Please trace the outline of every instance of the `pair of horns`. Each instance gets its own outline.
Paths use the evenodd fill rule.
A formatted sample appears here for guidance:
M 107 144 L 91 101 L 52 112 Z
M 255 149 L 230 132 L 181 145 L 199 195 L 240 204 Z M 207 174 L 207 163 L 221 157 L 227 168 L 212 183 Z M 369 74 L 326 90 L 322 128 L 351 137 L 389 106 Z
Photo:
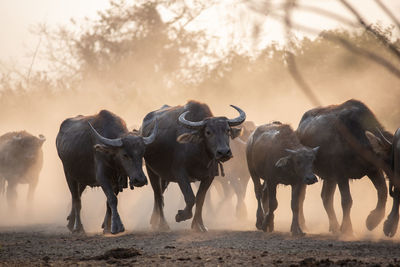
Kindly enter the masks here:
M 189 128 L 194 129 L 198 129 L 202 128 L 205 124 L 206 123 L 204 120 L 197 122 L 188 121 L 185 117 L 189 111 L 186 111 L 180 115 L 179 118 L 179 122 L 183 125 Z M 233 105 L 229 105 L 235 109 L 239 112 L 239 116 L 233 119 L 228 119 L 228 122 L 229 126 L 234 127 L 232 126 L 237 126 L 244 122 L 246 118 L 246 115 L 244 111 L 238 107 Z
M 92 131 L 95 135 L 96 137 L 102 144 L 114 147 L 122 147 L 123 143 L 121 138 L 118 138 L 112 139 L 104 137 L 97 132 L 91 124 L 89 121 L 88 123 Z M 150 136 L 146 137 L 142 137 L 143 140 L 146 146 L 152 143 L 155 139 L 158 129 L 158 123 L 156 119 L 155 124 L 153 130 Z

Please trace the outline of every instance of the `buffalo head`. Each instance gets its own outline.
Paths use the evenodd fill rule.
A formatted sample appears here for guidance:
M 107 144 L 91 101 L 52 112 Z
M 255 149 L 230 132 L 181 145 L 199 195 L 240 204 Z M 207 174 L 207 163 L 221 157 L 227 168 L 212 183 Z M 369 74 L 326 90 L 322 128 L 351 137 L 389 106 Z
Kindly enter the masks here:
M 35 159 L 46 138 L 41 134 L 37 137 L 26 133 L 27 132 L 21 132 L 13 136 L 13 143 L 19 154 L 23 153 L 23 156 L 28 159 Z
M 298 177 L 302 177 L 304 184 L 312 184 L 318 181 L 313 172 L 313 163 L 316 157 L 319 147 L 316 147 L 312 149 L 307 147 L 302 147 L 295 150 L 289 149 L 285 149 L 288 155 L 279 159 L 274 165 L 278 168 L 287 168 Z
M 143 172 L 142 166 L 143 156 L 144 155 L 146 146 L 150 144 L 155 140 L 158 128 L 157 121 L 150 136 L 143 137 L 130 132 L 122 137 L 113 139 L 105 138 L 96 131 L 90 123 L 89 124 L 91 130 L 96 140 L 95 150 L 98 152 L 107 154 L 113 157 L 122 167 L 127 175 L 130 179 L 130 186 L 132 190 L 134 186 L 140 187 L 147 184 L 147 179 Z
M 180 143 L 199 143 L 205 141 L 206 149 L 211 156 L 217 160 L 223 162 L 228 160 L 233 156 L 229 144 L 229 136 L 233 139 L 240 135 L 241 129 L 234 128 L 232 127 L 237 126 L 244 122 L 246 118 L 245 112 L 239 108 L 233 105 L 230 105 L 239 112 L 239 116 L 233 119 L 229 119 L 225 117 L 212 117 L 196 122 L 188 121 L 185 117 L 189 111 L 182 113 L 179 117 L 179 123 L 185 127 L 194 130 L 191 132 L 182 134 L 176 139 Z

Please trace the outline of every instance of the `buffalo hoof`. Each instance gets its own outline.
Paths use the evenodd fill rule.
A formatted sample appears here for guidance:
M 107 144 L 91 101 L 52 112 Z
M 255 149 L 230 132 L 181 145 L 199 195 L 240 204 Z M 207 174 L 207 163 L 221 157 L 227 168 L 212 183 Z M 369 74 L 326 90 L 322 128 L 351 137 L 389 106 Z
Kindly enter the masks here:
M 264 217 L 265 217 L 262 212 L 258 212 L 257 210 L 256 219 L 257 217 L 256 224 L 256 228 L 259 230 L 263 230 L 263 225 Z
M 152 228 L 152 229 L 156 229 L 158 226 L 160 220 L 160 216 L 157 213 L 153 212 L 151 216 L 150 223 L 150 224 Z
M 347 224 L 343 225 L 343 223 L 340 229 L 342 238 L 343 237 L 353 237 L 354 235 L 353 231 L 352 226 L 351 224 Z
M 330 222 L 329 228 L 329 232 L 331 232 L 332 234 L 336 234 L 335 235 L 340 233 L 340 228 L 338 223 L 336 222 Z
M 178 212 L 175 217 L 176 222 L 179 222 L 187 220 L 191 218 L 192 218 L 193 214 L 192 216 L 192 211 L 182 210 L 178 210 Z
M 68 224 L 67 223 L 67 228 L 72 232 L 73 232 L 75 220 L 75 217 L 71 215 L 70 214 L 67 218 Z
M 170 229 L 169 225 L 165 222 L 164 223 L 160 223 L 157 229 L 158 231 L 163 232 L 169 232 L 170 230 Z
M 274 224 L 273 219 L 274 221 L 274 215 L 272 214 L 267 214 L 264 218 L 264 219 L 262 223 L 262 230 L 265 232 L 273 232 L 274 230 Z
M 367 229 L 371 231 L 372 230 L 380 223 L 384 216 L 384 210 L 373 210 L 368 216 L 366 222 Z
M 204 225 L 205 224 L 201 224 L 195 221 L 194 222 L 193 220 L 192 225 L 191 227 L 193 231 L 198 232 L 208 232 L 207 226 L 206 228 Z
M 301 237 L 305 235 L 305 234 L 302 230 L 299 225 L 296 226 L 292 225 L 291 228 L 291 232 L 293 236 L 297 237 Z
M 124 225 L 123 225 L 121 221 L 113 222 L 111 224 L 111 234 L 117 234 L 125 231 Z
M 82 235 L 80 234 L 85 234 L 85 232 L 82 225 L 79 226 L 74 228 L 72 231 L 73 234 Z
M 398 215 L 394 216 L 389 215 L 387 219 L 384 223 L 384 225 L 383 230 L 385 235 L 389 237 L 393 237 L 396 234 L 398 226 L 399 218 L 399 216 Z
M 262 223 L 263 225 L 262 221 L 257 220 L 256 224 L 256 228 L 259 230 L 263 230 Z

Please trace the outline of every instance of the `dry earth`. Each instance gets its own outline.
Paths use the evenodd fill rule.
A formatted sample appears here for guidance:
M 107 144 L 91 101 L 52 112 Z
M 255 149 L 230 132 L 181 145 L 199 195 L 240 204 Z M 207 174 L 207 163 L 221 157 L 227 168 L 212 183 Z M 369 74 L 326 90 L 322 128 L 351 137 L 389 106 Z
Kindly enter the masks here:
M 64 227 L 53 225 L 34 225 L 21 227 L 0 227 L 0 266 L 24 266 L 28 265 L 41 266 L 91 266 L 101 266 L 114 265 L 121 266 L 136 265 L 151 266 L 155 265 L 168 266 L 172 265 L 187 266 L 220 266 L 235 265 L 260 266 L 377 266 L 400 266 L 400 251 L 398 241 L 385 240 L 373 241 L 369 240 L 353 241 L 345 241 L 331 235 L 319 235 L 309 234 L 302 238 L 294 238 L 288 233 L 265 233 L 257 231 L 232 231 L 212 230 L 207 233 L 194 233 L 189 230 L 182 230 L 167 232 L 134 231 L 116 236 L 105 236 L 101 234 L 73 235 L 67 232 Z

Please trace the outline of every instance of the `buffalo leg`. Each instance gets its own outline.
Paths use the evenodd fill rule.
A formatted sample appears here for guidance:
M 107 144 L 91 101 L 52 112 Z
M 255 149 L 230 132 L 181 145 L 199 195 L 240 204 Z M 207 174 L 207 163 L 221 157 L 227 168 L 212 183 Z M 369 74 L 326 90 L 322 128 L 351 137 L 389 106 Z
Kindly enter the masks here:
M 393 204 L 392 209 L 386 220 L 384 224 L 384 228 L 383 228 L 385 235 L 389 237 L 393 237 L 395 234 L 397 230 L 399 219 L 399 214 L 400 194 L 400 190 L 399 190 L 395 188 L 393 192 Z
M 342 179 L 338 181 L 338 184 L 341 195 L 341 202 L 343 214 L 343 217 L 340 231 L 341 230 L 342 234 L 347 235 L 352 235 L 353 233 L 352 225 L 350 215 L 350 213 L 352 205 L 352 199 L 349 186 L 349 180 L 346 178 Z
M 305 222 L 304 209 L 304 203 L 306 191 L 306 185 L 302 185 L 301 188 L 299 196 L 299 222 L 300 228 L 304 231 L 308 230 L 307 229 Z
M 163 194 L 166 189 L 169 183 L 163 180 L 148 167 L 147 166 L 147 170 L 152 187 L 154 195 L 154 204 L 153 211 L 150 222 L 152 229 L 155 229 L 163 231 L 167 231 L 170 229 L 165 219 L 163 209 L 164 205 L 164 201 Z
M 232 179 L 231 182 L 237 197 L 236 214 L 237 218 L 240 219 L 245 219 L 247 216 L 247 210 L 244 199 L 245 197 L 247 187 L 248 179 L 238 178 L 236 179 Z
M 323 184 L 321 193 L 321 197 L 323 202 L 324 207 L 327 213 L 329 221 L 329 231 L 333 233 L 337 233 L 339 230 L 339 225 L 334 208 L 333 203 L 334 195 L 336 188 L 336 181 L 325 179 L 324 181 L 323 179 Z
M 387 199 L 387 188 L 385 179 L 381 171 L 377 171 L 373 173 L 368 175 L 368 176 L 374 185 L 377 191 L 378 201 L 377 200 L 377 205 L 375 209 L 371 211 L 367 218 L 366 223 L 368 230 L 372 230 L 380 223 L 383 218 L 385 214 L 385 207 Z
M 184 209 L 182 210 L 178 210 L 178 212 L 175 217 L 177 223 L 178 222 L 179 222 L 187 220 L 191 218 L 192 218 L 193 214 L 192 213 L 192 209 L 195 203 L 195 199 L 196 199 L 192 189 L 189 181 L 187 177 L 182 177 L 178 180 L 178 184 L 184 196 L 184 198 L 186 205 Z M 201 188 L 201 183 L 200 186 Z
M 97 164 L 96 169 L 96 178 L 100 185 L 103 191 L 106 196 L 108 205 L 110 206 L 111 212 L 111 232 L 112 234 L 116 234 L 124 231 L 125 230 L 119 215 L 117 208 L 118 200 L 116 195 L 113 190 L 112 186 L 105 174 L 105 170 L 101 164 Z
M 267 183 L 265 180 L 262 185 L 262 203 L 264 211 L 264 215 L 268 212 L 269 206 L 269 196 L 267 188 Z
M 38 183 L 38 179 L 34 179 L 36 180 L 29 184 L 27 199 L 28 203 L 28 204 L 32 205 L 35 191 Z
M 224 177 L 220 179 L 219 178 L 220 186 L 221 187 L 216 186 L 217 191 L 219 191 L 219 195 L 222 196 L 222 197 L 217 206 L 217 210 L 221 210 L 227 202 L 231 203 L 231 200 L 234 192 L 233 192 L 231 183 L 235 178 L 228 177 Z M 205 195 L 209 196 L 211 194 L 209 193 Z M 220 188 L 220 190 L 217 189 Z
M 78 183 L 73 179 L 69 177 L 67 177 L 67 182 L 71 193 L 72 199 L 72 205 L 70 214 L 67 218 L 68 222 L 67 226 L 71 232 L 76 233 L 84 233 L 84 229 L 80 219 L 81 203 L 81 195 L 85 187 L 83 186 L 80 187 Z
M 8 207 L 11 212 L 15 211 L 16 207 L 17 192 L 16 190 L 17 184 L 12 182 L 11 183 L 9 179 L 8 181 L 7 190 L 6 192 Z
M 299 220 L 300 214 L 300 205 L 301 197 L 303 189 L 305 189 L 306 185 L 304 184 L 297 184 L 292 186 L 291 207 L 293 216 L 292 219 L 291 229 L 292 235 L 297 236 L 303 236 L 304 234 L 300 226 Z
M 263 191 L 260 180 L 260 178 L 255 176 L 251 175 L 251 177 L 253 181 L 255 194 L 257 200 L 258 208 L 257 206 L 256 219 L 256 228 L 260 230 L 262 230 L 262 224 L 264 216 L 264 211 L 262 203 L 262 199 Z
M 274 212 L 277 208 L 278 204 L 276 196 L 276 190 L 277 184 L 271 183 L 267 181 L 266 182 L 266 186 L 264 186 L 264 192 L 268 192 L 268 205 L 269 203 L 268 211 L 265 216 L 263 220 L 262 227 L 263 231 L 267 231 L 270 232 L 274 231 Z
M 196 231 L 203 232 L 207 232 L 207 228 L 204 225 L 202 215 L 202 209 L 204 202 L 205 197 L 210 186 L 214 178 L 215 177 L 209 177 L 208 179 L 204 180 L 201 181 L 200 186 L 197 192 L 196 197 L 196 203 L 195 214 L 192 223 L 191 228 Z
M 102 224 L 103 232 L 105 234 L 107 234 L 111 232 L 111 209 L 106 200 L 106 212 L 104 220 Z

